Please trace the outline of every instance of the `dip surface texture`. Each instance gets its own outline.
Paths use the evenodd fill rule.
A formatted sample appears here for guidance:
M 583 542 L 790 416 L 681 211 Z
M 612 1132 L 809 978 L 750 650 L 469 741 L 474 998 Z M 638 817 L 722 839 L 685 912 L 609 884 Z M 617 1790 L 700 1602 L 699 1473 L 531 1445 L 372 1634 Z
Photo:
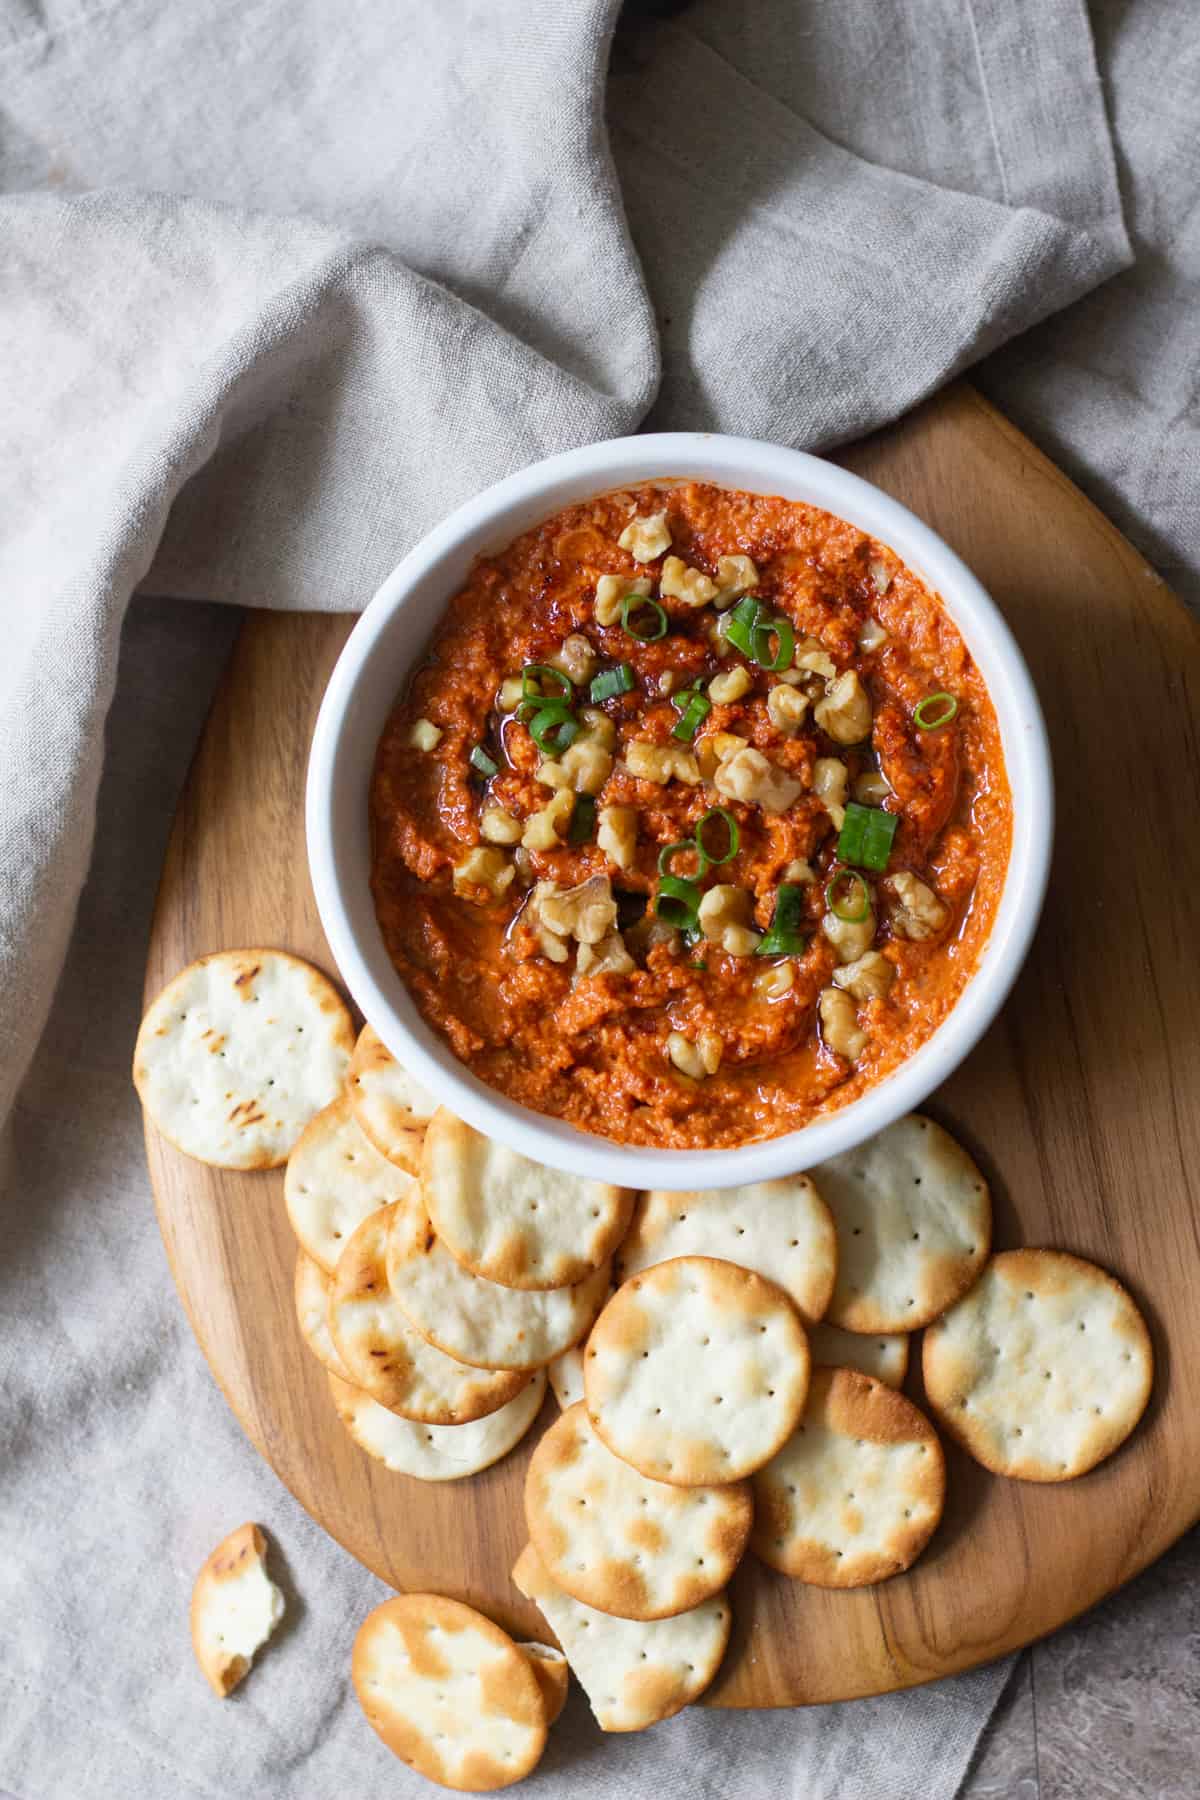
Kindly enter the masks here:
M 947 1016 L 973 972 L 991 930 L 1011 850 L 1010 800 L 996 718 L 980 674 L 941 604 L 890 550 L 843 521 L 802 503 L 691 484 L 623 490 L 571 507 L 476 565 L 381 736 L 371 791 L 374 900 L 389 954 L 423 1014 L 478 1077 L 526 1106 L 619 1141 L 683 1148 L 725 1146 L 783 1134 L 851 1101 L 913 1054 Z

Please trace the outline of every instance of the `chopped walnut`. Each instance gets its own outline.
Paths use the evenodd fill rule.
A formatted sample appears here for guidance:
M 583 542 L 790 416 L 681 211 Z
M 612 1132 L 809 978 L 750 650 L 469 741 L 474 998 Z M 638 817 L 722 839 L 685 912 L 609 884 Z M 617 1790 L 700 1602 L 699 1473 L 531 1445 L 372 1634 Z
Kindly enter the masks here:
M 493 844 L 512 845 L 520 841 L 524 828 L 522 822 L 502 807 L 491 806 L 484 809 L 480 821 L 481 834 L 486 841 Z
M 856 778 L 853 789 L 854 799 L 863 805 L 879 807 L 892 791 L 891 786 L 886 777 L 879 771 L 866 771 Z
M 554 883 L 538 883 L 531 902 L 541 923 L 559 938 L 573 937 L 581 944 L 596 945 L 614 929 L 617 915 L 617 906 L 608 876 L 596 875 L 566 890 L 559 890 Z
M 599 707 L 590 706 L 583 709 L 582 716 L 586 729 L 583 734 L 610 751 L 616 747 L 617 733 L 614 723 Z
M 443 735 L 443 731 L 427 719 L 419 718 L 413 724 L 410 730 L 408 741 L 410 746 L 422 752 L 432 751 L 440 741 Z
M 637 811 L 634 807 L 612 805 L 598 809 L 597 847 L 621 870 L 632 869 L 635 862 L 638 819 Z
M 909 872 L 901 870 L 883 883 L 888 900 L 888 916 L 892 929 L 897 935 L 913 941 L 923 941 L 935 936 L 945 927 L 950 911 L 932 889 Z
M 581 943 L 577 953 L 576 972 L 581 977 L 596 977 L 607 974 L 621 975 L 633 972 L 637 965 L 627 949 L 620 933 L 614 929 L 593 946 L 588 942 Z
M 657 684 L 660 693 L 665 696 L 669 696 L 675 689 L 679 681 L 679 676 L 677 671 L 668 668 L 659 675 Z
M 829 682 L 837 678 L 836 664 L 818 640 L 808 636 L 797 646 L 793 656 L 793 665 L 798 670 L 819 675 Z
M 501 851 L 495 848 L 475 847 L 453 868 L 453 884 L 455 891 L 464 894 L 471 888 L 484 887 L 493 898 L 499 899 L 514 880 L 515 872 Z
M 548 666 L 560 670 L 577 687 L 589 681 L 596 668 L 597 658 L 595 650 L 588 639 L 581 634 L 573 633 L 566 638 L 560 648 L 547 659 Z
M 726 797 L 757 804 L 767 813 L 777 814 L 787 811 L 801 791 L 802 783 L 779 768 L 760 752 L 747 746 L 718 765 L 712 778 L 718 791 Z
M 636 561 L 643 563 L 651 561 L 662 555 L 670 546 L 672 540 L 666 513 L 663 511 L 653 515 L 636 517 L 631 520 L 618 539 L 619 546 L 628 551 Z
M 858 1001 L 884 998 L 889 991 L 896 974 L 895 966 L 880 952 L 872 950 L 853 962 L 837 968 L 832 975 L 835 985 L 848 992 Z
M 717 591 L 716 585 L 710 577 L 701 571 L 687 565 L 678 557 L 670 556 L 665 559 L 659 584 L 660 595 L 679 599 L 689 606 L 697 608 L 707 604 L 713 600 Z
M 671 1061 L 678 1070 L 693 1079 L 699 1080 L 716 1073 L 719 1066 L 724 1045 L 720 1036 L 712 1032 L 702 1032 L 694 1043 L 680 1033 L 671 1031 L 667 1040 L 667 1051 Z
M 624 576 L 604 575 L 597 582 L 594 607 L 594 616 L 597 623 L 603 626 L 614 626 L 620 623 L 622 602 L 628 594 L 642 599 L 650 596 L 652 584 L 649 578 L 632 578 Z
M 735 956 L 752 955 L 760 940 L 760 934 L 751 926 L 753 897 L 749 891 L 732 884 L 716 884 L 705 892 L 699 906 L 698 915 L 701 931 L 706 940 L 717 944 L 728 953 Z
M 717 591 L 713 605 L 719 610 L 723 610 L 758 584 L 759 578 L 758 571 L 750 556 L 736 554 L 719 557 L 716 567 L 716 579 Z
M 872 713 L 870 699 L 856 671 L 848 669 L 830 685 L 824 698 L 818 701 L 814 709 L 814 717 L 821 729 L 837 743 L 849 745 L 862 742 L 871 733 Z
M 572 789 L 564 788 L 555 793 L 546 807 L 532 814 L 526 823 L 521 842 L 524 847 L 531 850 L 549 850 L 559 847 L 571 819 L 575 797 Z
M 543 785 L 557 789 L 569 788 L 575 792 L 596 795 L 603 788 L 613 768 L 613 754 L 586 732 L 568 747 L 559 758 L 543 760 L 536 773 L 536 780 Z
M 814 764 L 813 777 L 813 790 L 821 801 L 839 832 L 844 822 L 848 779 L 848 770 L 846 764 L 835 758 L 818 758 Z
M 793 686 L 779 683 L 772 687 L 767 697 L 767 711 L 772 724 L 786 736 L 795 736 L 801 728 L 810 704 L 809 697 Z
M 636 777 L 664 786 L 674 778 L 689 786 L 699 785 L 700 774 L 695 755 L 681 746 L 672 744 L 656 745 L 640 741 L 632 741 L 625 745 L 625 760 L 630 772 Z
M 800 884 L 811 883 L 816 880 L 816 875 L 809 862 L 801 859 L 796 859 L 788 863 L 783 870 L 781 878 L 783 882 L 791 884 Z
M 737 734 L 725 732 L 717 732 L 696 740 L 696 757 L 705 781 L 711 781 L 719 765 L 747 747 L 746 740 Z
M 821 924 L 821 932 L 834 947 L 840 963 L 848 965 L 866 954 L 873 944 L 876 930 L 876 918 L 873 910 L 869 906 L 865 919 L 851 921 L 840 918 L 831 910 L 825 912 Z
M 888 566 L 879 559 L 872 559 L 868 565 L 868 570 L 871 580 L 876 592 L 881 596 L 887 592 L 892 583 L 893 575 Z
M 881 647 L 888 639 L 888 633 L 880 623 L 872 617 L 865 624 L 858 637 L 858 647 L 863 651 L 869 653 Z
M 784 960 L 777 963 L 768 964 L 756 973 L 753 980 L 753 987 L 756 994 L 769 1001 L 779 999 L 792 990 L 794 983 L 794 971 L 790 960 Z
M 507 676 L 502 683 L 497 698 L 498 710 L 504 713 L 514 712 L 520 705 L 524 696 L 524 686 L 522 676 Z
M 827 987 L 821 991 L 818 1004 L 822 1033 L 826 1044 L 839 1055 L 852 1062 L 857 1060 L 867 1045 L 868 1037 L 858 1024 L 855 1006 L 850 995 L 835 987 Z
M 752 687 L 753 679 L 748 669 L 743 665 L 737 665 L 731 669 L 714 677 L 707 688 L 708 697 L 716 704 L 731 704 L 745 695 Z

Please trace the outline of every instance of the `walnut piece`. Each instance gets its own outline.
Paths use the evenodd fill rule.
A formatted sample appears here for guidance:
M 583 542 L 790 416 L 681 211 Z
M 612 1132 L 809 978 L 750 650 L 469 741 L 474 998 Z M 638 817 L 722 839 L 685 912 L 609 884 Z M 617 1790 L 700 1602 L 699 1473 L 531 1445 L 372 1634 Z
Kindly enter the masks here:
M 835 970 L 833 974 L 833 984 L 849 993 L 860 1002 L 887 997 L 896 973 L 895 967 L 882 953 L 872 950 L 856 960 Z
M 471 888 L 484 887 L 493 898 L 500 898 L 514 880 L 515 871 L 500 849 L 486 847 L 475 847 L 453 868 L 453 885 L 456 892 L 464 893 Z
M 712 1032 L 702 1032 L 694 1043 L 680 1033 L 671 1031 L 667 1040 L 667 1051 L 671 1061 L 678 1070 L 693 1079 L 699 1080 L 716 1073 L 719 1067 L 724 1044 L 719 1035 Z
M 589 733 L 583 733 L 556 759 L 547 759 L 541 763 L 536 773 L 536 780 L 545 786 L 593 795 L 599 794 L 613 769 L 613 755 Z
M 859 1026 L 854 1002 L 850 995 L 835 987 L 827 987 L 820 992 L 818 1008 L 822 1032 L 826 1044 L 839 1055 L 852 1062 L 856 1061 L 862 1053 L 868 1041 L 867 1035 Z
M 813 778 L 813 790 L 821 801 L 839 832 L 844 822 L 848 779 L 848 770 L 846 764 L 835 758 L 818 758 L 814 765 Z
M 766 813 L 779 814 L 787 810 L 801 792 L 802 783 L 780 769 L 760 752 L 750 747 L 744 747 L 716 768 L 713 778 L 717 790 L 725 797 L 759 805 Z
M 633 868 L 635 861 L 638 818 L 637 810 L 632 807 L 612 805 L 598 809 L 597 847 L 619 868 L 625 871 Z
M 945 927 L 950 911 L 932 889 L 909 872 L 901 870 L 883 883 L 888 900 L 888 916 L 892 929 L 897 935 L 913 941 L 924 941 L 937 935 Z
M 756 566 L 748 555 L 735 554 L 719 557 L 716 567 L 716 580 L 717 590 L 713 604 L 719 610 L 723 610 L 758 584 L 759 576 Z
M 574 686 L 579 686 L 589 681 L 595 670 L 597 661 L 596 652 L 588 639 L 581 634 L 573 633 L 566 638 L 559 649 L 547 658 L 547 664 L 565 674 Z
M 873 909 L 869 904 L 865 919 L 850 921 L 840 918 L 830 910 L 824 914 L 821 924 L 821 931 L 837 952 L 839 962 L 845 965 L 851 964 L 866 954 L 873 944 L 876 930 L 876 921 Z M 852 884 L 854 893 L 858 891 L 856 884 Z
M 547 850 L 558 848 L 569 825 L 574 806 L 574 792 L 568 788 L 563 788 L 554 794 L 546 807 L 532 814 L 526 823 L 521 840 L 523 846 L 530 850 Z
M 506 845 L 516 844 L 520 841 L 524 828 L 522 822 L 504 808 L 497 806 L 488 806 L 482 813 L 480 823 L 481 833 L 488 843 Z
M 716 884 L 705 892 L 699 906 L 698 915 L 701 931 L 706 940 L 717 944 L 732 956 L 745 956 L 753 954 L 761 936 L 751 925 L 753 897 L 749 891 L 732 884 Z
M 716 585 L 710 577 L 701 571 L 687 565 L 678 557 L 670 556 L 665 559 L 659 584 L 660 595 L 676 598 L 696 609 L 713 601 L 717 591 Z
M 635 777 L 665 786 L 674 778 L 689 786 L 699 785 L 700 771 L 694 754 L 681 746 L 673 744 L 657 745 L 635 740 L 626 744 L 624 753 L 627 766 Z
M 752 678 L 747 668 L 743 665 L 737 665 L 731 669 L 715 676 L 709 684 L 707 691 L 709 697 L 715 704 L 730 704 L 744 696 L 752 687 Z
M 872 723 L 872 711 L 869 697 L 856 671 L 848 670 L 831 683 L 825 696 L 816 703 L 813 716 L 821 729 L 837 743 L 848 745 L 860 743 L 870 735 Z
M 419 718 L 413 724 L 410 730 L 408 740 L 409 746 L 423 752 L 433 751 L 443 736 L 443 731 L 427 719 Z
M 653 515 L 634 517 L 618 538 L 618 545 L 629 552 L 637 562 L 644 563 L 654 560 L 669 548 L 672 540 L 665 510 Z
M 636 967 L 634 960 L 630 955 L 619 932 L 614 930 L 606 934 L 596 945 L 585 942 L 581 943 L 577 953 L 576 966 L 577 975 L 581 977 L 596 977 L 606 974 L 620 975 L 633 972 Z
M 790 737 L 798 733 L 803 723 L 810 704 L 809 697 L 794 687 L 780 682 L 773 686 L 767 696 L 767 711 L 772 724 L 783 734 Z
M 792 989 L 794 982 L 794 971 L 790 960 L 785 960 L 768 964 L 756 973 L 753 980 L 753 987 L 756 994 L 769 1001 L 781 998 Z
M 573 937 L 579 944 L 596 945 L 614 929 L 617 915 L 617 906 L 608 876 L 595 875 L 571 888 L 560 890 L 555 883 L 538 883 L 531 902 L 541 923 L 558 938 Z
M 631 578 L 626 576 L 604 575 L 597 582 L 594 607 L 594 616 L 597 623 L 603 626 L 614 626 L 620 623 L 622 601 L 628 595 L 644 598 L 649 597 L 652 585 L 649 578 Z

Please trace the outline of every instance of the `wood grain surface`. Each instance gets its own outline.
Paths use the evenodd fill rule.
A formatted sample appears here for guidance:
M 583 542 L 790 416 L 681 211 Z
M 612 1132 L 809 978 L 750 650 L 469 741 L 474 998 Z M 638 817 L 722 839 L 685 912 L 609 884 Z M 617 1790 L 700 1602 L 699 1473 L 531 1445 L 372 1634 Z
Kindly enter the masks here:
M 916 1684 L 1000 1655 L 1054 1628 L 1142 1569 L 1200 1515 L 1200 1054 L 1200 752 L 1200 646 L 1193 622 L 1148 566 L 1066 478 L 971 390 L 960 386 L 841 459 L 924 517 L 972 566 L 1004 611 L 1027 657 L 1046 710 L 1057 773 L 1059 818 L 1051 891 L 1034 950 L 1007 1008 L 979 1048 L 929 1106 L 971 1148 L 994 1185 L 997 1247 L 1050 1244 L 1098 1259 L 1129 1285 L 1151 1321 L 1158 1367 L 1151 1409 L 1129 1446 L 1089 1476 L 1058 1489 L 994 1479 L 950 1447 L 948 1515 L 916 1569 L 875 1589 L 835 1594 L 789 1582 L 747 1558 L 732 1587 L 736 1634 L 711 1700 L 723 1706 L 792 1705 L 853 1697 Z M 215 1376 L 249 1437 L 312 1516 L 388 1583 L 440 1589 L 478 1605 L 523 1635 L 545 1635 L 537 1615 L 510 1584 L 509 1570 L 524 1541 L 521 1494 L 530 1441 L 494 1470 L 465 1483 L 431 1487 L 386 1472 L 352 1445 L 331 1410 L 324 1375 L 300 1342 L 292 1313 L 293 1244 L 282 1202 L 282 1175 L 228 1175 L 185 1160 L 149 1130 L 148 1155 L 164 1237 L 180 1294 Z M 255 943 L 283 945 L 330 968 L 306 873 L 302 799 L 308 741 L 326 679 L 353 621 L 341 617 L 250 614 L 182 798 L 164 870 L 148 959 L 147 995 L 200 952 Z

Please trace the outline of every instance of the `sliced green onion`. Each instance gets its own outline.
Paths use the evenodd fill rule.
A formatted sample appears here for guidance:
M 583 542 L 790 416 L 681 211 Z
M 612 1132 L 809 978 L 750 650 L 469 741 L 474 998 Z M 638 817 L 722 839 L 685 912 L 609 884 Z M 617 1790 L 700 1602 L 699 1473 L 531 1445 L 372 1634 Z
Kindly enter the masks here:
M 672 730 L 672 737 L 690 742 L 694 739 L 699 728 L 712 709 L 712 702 L 703 694 L 694 690 L 690 690 L 683 694 L 673 697 L 673 704 L 677 704 L 680 699 L 685 701 L 681 717 Z
M 545 681 L 550 683 L 551 690 L 556 687 L 563 698 L 571 696 L 573 692 L 572 684 L 564 672 L 548 665 L 531 665 L 523 666 L 521 674 L 523 699 L 528 700 L 548 699 L 555 696 L 536 684 Z
M 469 762 L 475 770 L 486 778 L 490 778 L 498 773 L 498 765 L 481 745 L 477 745 L 470 751 Z
M 752 657 L 767 672 L 777 672 L 790 668 L 795 648 L 795 633 L 792 624 L 786 618 L 778 617 L 760 618 L 752 630 Z M 773 635 L 777 640 L 777 648 L 773 654 L 770 648 L 770 640 Z
M 687 965 L 696 971 L 706 971 L 708 966 L 706 960 L 698 960 Z
M 669 876 L 673 875 L 672 862 L 677 854 L 687 853 L 697 857 L 697 866 L 694 874 L 684 878 L 691 881 L 698 880 L 706 871 L 707 859 L 693 838 L 679 841 L 665 847 L 658 854 L 658 869 L 661 876 Z
M 880 808 L 870 808 L 852 801 L 846 805 L 844 822 L 838 839 L 837 854 L 840 861 L 879 873 L 886 869 L 899 823 L 899 814 L 888 812 Z
M 708 866 L 720 866 L 732 860 L 738 853 L 740 838 L 739 828 L 733 816 L 725 808 L 713 807 L 706 812 L 696 826 L 694 836 L 704 864 Z M 722 854 L 717 854 L 709 847 L 708 836 L 709 827 L 719 820 L 726 828 L 726 845 Z
M 588 842 L 593 834 L 596 816 L 596 801 L 592 795 L 580 794 L 576 796 L 569 829 L 568 842 L 572 845 L 577 846 Z
M 592 679 L 589 691 L 591 702 L 598 703 L 630 691 L 634 688 L 635 680 L 633 669 L 629 663 L 623 662 L 614 668 L 604 670 Z
M 871 900 L 870 891 L 864 878 L 854 870 L 842 869 L 826 884 L 825 899 L 831 913 L 842 922 L 854 924 L 864 922 L 871 914 Z
M 627 594 L 622 598 L 620 616 L 622 628 L 637 641 L 645 643 L 656 641 L 666 635 L 668 628 L 668 617 L 661 605 L 649 598 L 634 594 Z
M 782 884 L 777 891 L 775 912 L 770 928 L 756 947 L 755 954 L 762 956 L 798 956 L 804 953 L 808 939 L 799 931 L 804 912 L 804 889 L 802 885 Z
M 660 880 L 655 902 L 656 915 L 670 925 L 686 931 L 697 931 L 699 927 L 698 916 L 701 892 L 696 881 L 664 874 Z
M 764 610 L 761 601 L 748 597 L 739 602 L 727 616 L 728 620 L 724 634 L 728 640 L 745 655 L 754 659 L 754 634 Z
M 564 707 L 551 705 L 540 709 L 530 721 L 528 727 L 531 738 L 542 753 L 550 757 L 555 757 L 570 746 L 579 734 L 581 727 L 580 722 Z
M 928 696 L 919 703 L 913 714 L 914 723 L 922 731 L 934 731 L 940 729 L 952 722 L 959 710 L 959 700 L 950 693 L 942 691 Z M 934 709 L 931 715 L 929 708 Z

